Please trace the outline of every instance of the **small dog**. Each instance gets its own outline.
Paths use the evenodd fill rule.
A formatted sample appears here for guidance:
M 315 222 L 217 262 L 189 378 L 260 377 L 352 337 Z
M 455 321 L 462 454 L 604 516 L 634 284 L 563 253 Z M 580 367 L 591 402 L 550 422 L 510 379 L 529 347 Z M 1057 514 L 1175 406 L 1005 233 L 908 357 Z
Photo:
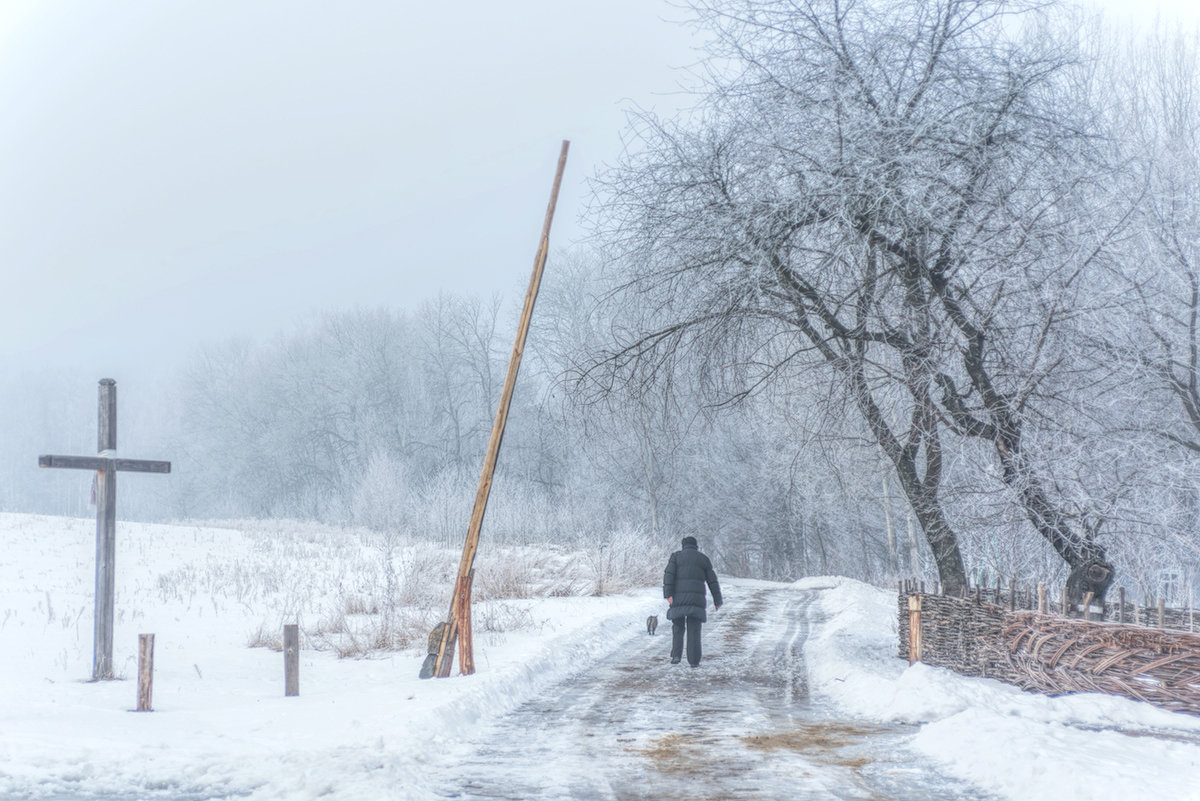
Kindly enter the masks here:
M 647 618 L 647 630 L 649 635 L 655 635 L 658 624 L 658 615 L 652 615 Z

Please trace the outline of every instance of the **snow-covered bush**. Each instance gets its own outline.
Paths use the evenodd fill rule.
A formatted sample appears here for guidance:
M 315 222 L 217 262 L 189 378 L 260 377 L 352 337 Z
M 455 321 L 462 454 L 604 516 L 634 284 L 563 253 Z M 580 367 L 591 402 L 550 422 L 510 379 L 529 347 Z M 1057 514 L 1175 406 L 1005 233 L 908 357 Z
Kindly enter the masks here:
M 649 538 L 643 530 L 635 527 L 626 527 L 603 537 L 586 552 L 592 580 L 592 595 L 607 595 L 622 592 L 634 587 L 661 584 L 662 572 L 669 556 L 667 549 L 649 543 Z
M 379 531 L 403 529 L 405 522 L 403 517 L 407 500 L 406 496 L 409 486 L 406 467 L 401 462 L 384 452 L 378 451 L 371 456 L 365 472 L 359 480 L 351 502 L 351 515 L 355 524 Z

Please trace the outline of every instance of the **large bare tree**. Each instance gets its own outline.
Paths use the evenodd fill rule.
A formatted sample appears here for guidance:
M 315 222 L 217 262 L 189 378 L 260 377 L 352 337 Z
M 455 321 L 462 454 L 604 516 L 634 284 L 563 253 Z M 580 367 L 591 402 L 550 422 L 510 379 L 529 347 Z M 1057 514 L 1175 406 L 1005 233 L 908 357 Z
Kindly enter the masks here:
M 1096 517 L 1061 503 L 1028 436 L 1046 385 L 1070 369 L 1071 310 L 1080 304 L 1088 273 L 1102 260 L 1113 225 L 1093 223 L 1097 160 L 1085 112 L 1071 97 L 1072 57 L 1047 37 L 1021 34 L 1025 4 L 1003 0 L 741 0 L 697 6 L 699 21 L 716 36 L 705 87 L 696 110 L 684 120 L 638 116 L 630 155 L 601 182 L 602 229 L 617 261 L 633 271 L 619 298 L 635 292 L 654 299 L 655 320 L 618 343 L 605 367 L 646 376 L 646 364 L 667 368 L 689 351 L 701 358 L 700 378 L 731 401 L 777 381 L 826 381 L 845 397 L 888 459 L 931 548 L 941 579 L 952 592 L 966 584 L 957 538 L 941 494 L 947 439 L 976 438 L 990 442 L 999 478 L 1028 521 L 1070 566 L 1072 594 L 1104 593 L 1114 572 L 1097 537 Z

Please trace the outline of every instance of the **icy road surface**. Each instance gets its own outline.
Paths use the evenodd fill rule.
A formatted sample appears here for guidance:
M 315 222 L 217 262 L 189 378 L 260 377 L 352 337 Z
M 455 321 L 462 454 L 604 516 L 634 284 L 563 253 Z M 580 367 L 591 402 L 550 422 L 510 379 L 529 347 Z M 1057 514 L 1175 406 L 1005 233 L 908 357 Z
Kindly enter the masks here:
M 589 799 L 691 798 L 804 799 L 987 799 L 979 790 L 945 777 L 904 747 L 915 729 L 872 725 L 840 720 L 807 699 L 803 646 L 811 625 L 818 625 L 814 591 L 789 588 L 752 589 L 732 587 L 721 613 L 711 613 L 704 629 L 704 658 L 699 668 L 669 664 L 670 624 L 663 619 L 656 636 L 642 635 L 614 652 L 478 731 L 476 736 L 447 753 L 431 785 L 445 788 L 440 797 L 459 799 Z

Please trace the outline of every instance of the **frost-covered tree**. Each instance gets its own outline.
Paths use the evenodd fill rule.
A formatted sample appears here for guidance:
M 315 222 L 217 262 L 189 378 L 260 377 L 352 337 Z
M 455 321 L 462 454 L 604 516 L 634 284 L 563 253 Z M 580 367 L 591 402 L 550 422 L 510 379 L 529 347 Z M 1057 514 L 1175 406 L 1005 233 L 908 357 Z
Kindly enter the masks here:
M 1103 593 L 1113 575 L 1092 513 L 1065 503 L 1046 474 L 1051 467 L 1031 445 L 1046 382 L 1070 370 L 1070 318 L 1117 225 L 1091 203 L 1101 167 L 1089 136 L 1089 110 L 1074 101 L 1071 53 L 1043 34 L 1022 33 L 1027 4 L 1005 0 L 741 0 L 698 5 L 698 19 L 715 37 L 706 83 L 692 115 L 670 120 L 640 114 L 627 159 L 603 178 L 600 191 L 601 230 L 616 261 L 632 271 L 618 302 L 640 295 L 655 313 L 645 327 L 620 340 L 604 366 L 616 374 L 645 377 L 691 359 L 708 390 L 732 401 L 782 381 L 815 383 L 843 396 L 886 456 L 932 551 L 941 579 L 952 592 L 966 582 L 962 556 L 941 495 L 947 437 L 987 441 L 1009 500 L 1072 568 L 1072 591 Z
M 1125 274 L 1129 284 L 1120 288 L 1132 293 L 1141 301 L 1131 324 L 1115 332 L 1116 352 L 1132 359 L 1131 369 L 1168 394 L 1176 411 L 1157 429 L 1160 437 L 1192 453 L 1200 454 L 1200 175 L 1200 44 L 1194 35 L 1156 33 L 1134 44 L 1121 66 L 1138 65 L 1124 75 L 1119 116 L 1127 150 L 1139 162 L 1143 193 L 1137 220 L 1139 237 L 1130 251 L 1132 269 Z
M 1127 488 L 1121 502 L 1124 534 L 1120 549 L 1143 593 L 1154 594 L 1156 570 L 1200 559 L 1200 337 L 1200 45 L 1195 34 L 1157 29 L 1133 38 L 1105 40 L 1108 60 L 1102 78 L 1118 147 L 1129 168 L 1123 192 L 1137 200 L 1131 234 L 1124 243 L 1122 269 L 1114 275 L 1111 291 L 1131 301 L 1121 314 L 1090 318 L 1090 335 L 1099 342 L 1097 371 L 1109 373 L 1094 414 L 1104 432 L 1092 442 L 1108 443 L 1110 473 L 1120 472 Z

